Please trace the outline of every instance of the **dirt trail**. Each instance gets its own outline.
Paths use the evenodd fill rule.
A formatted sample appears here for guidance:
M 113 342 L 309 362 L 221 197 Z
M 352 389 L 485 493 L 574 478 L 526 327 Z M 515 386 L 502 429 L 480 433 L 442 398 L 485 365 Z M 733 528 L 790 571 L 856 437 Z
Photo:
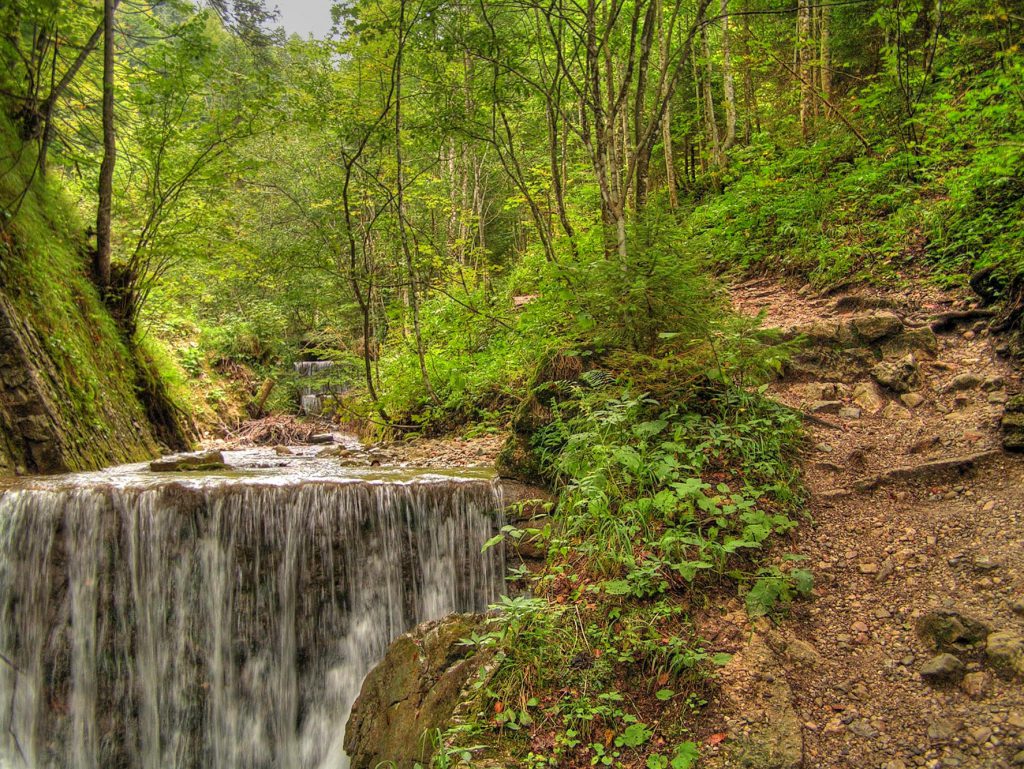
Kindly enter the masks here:
M 804 768 L 975 767 L 989 769 L 1024 765 L 1024 678 L 1009 680 L 996 674 L 984 640 L 949 647 L 966 668 L 945 658 L 949 680 L 933 686 L 920 673 L 938 654 L 932 637 L 918 630 L 927 616 L 960 629 L 974 618 L 993 630 L 1024 636 L 1024 455 L 1002 452 L 999 422 L 1006 398 L 1022 391 L 1021 374 L 1010 365 L 1000 339 L 988 335 L 984 321 L 967 320 L 933 335 L 928 324 L 937 315 L 967 308 L 965 300 L 921 287 L 894 297 L 870 292 L 822 298 L 763 280 L 734 288 L 735 307 L 747 314 L 765 313 L 767 325 L 800 330 L 812 337 L 812 347 L 774 387 L 774 397 L 809 414 L 810 443 L 803 458 L 813 520 L 796 541 L 796 551 L 805 556 L 816 577 L 815 599 L 797 606 L 779 628 L 760 628 L 788 685 L 799 725 Z M 751 719 L 738 718 L 729 726 L 732 734 L 749 732 Z M 753 767 L 788 766 L 785 760 L 736 764 Z M 928 615 L 945 609 L 961 615 Z

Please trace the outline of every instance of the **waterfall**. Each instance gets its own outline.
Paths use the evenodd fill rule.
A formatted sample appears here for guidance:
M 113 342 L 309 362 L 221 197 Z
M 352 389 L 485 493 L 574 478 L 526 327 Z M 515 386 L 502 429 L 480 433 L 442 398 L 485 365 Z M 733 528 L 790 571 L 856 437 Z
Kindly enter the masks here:
M 97 484 L 11 489 L 0 496 L 0 765 L 38 769 L 338 769 L 348 765 L 342 746 L 345 721 L 363 678 L 394 638 L 419 622 L 455 611 L 484 610 L 501 589 L 503 565 L 496 550 L 481 555 L 481 546 L 498 527 L 499 489 L 492 481 L 430 477 L 409 481 L 306 481 L 290 484 L 223 478 L 213 483 L 164 483 L 139 487 Z
M 323 412 L 324 395 L 333 392 L 343 392 L 344 388 L 321 385 L 317 388 L 305 383 L 300 389 L 300 412 L 306 415 L 319 415 Z M 299 361 L 294 363 L 294 369 L 301 378 L 311 378 L 333 369 L 336 365 L 331 361 Z

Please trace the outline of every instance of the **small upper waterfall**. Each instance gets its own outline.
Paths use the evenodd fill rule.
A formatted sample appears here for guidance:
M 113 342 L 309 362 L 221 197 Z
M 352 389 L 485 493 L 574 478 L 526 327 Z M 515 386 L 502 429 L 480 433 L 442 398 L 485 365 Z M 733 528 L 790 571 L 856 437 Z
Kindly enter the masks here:
M 344 393 L 344 388 L 339 385 L 319 383 L 320 384 L 302 384 L 299 392 L 301 412 L 306 415 L 319 415 L 323 412 L 325 395 Z M 334 362 L 309 360 L 294 362 L 294 368 L 299 377 L 306 379 L 313 379 L 335 368 Z
M 342 746 L 345 720 L 363 678 L 395 637 L 419 622 L 455 611 L 483 610 L 501 590 L 503 565 L 498 552 L 480 550 L 499 525 L 500 492 L 494 481 L 411 474 L 403 477 L 300 478 L 244 472 L 194 480 L 105 482 L 104 476 L 61 484 L 50 481 L 10 488 L 0 499 L 0 766 L 34 769 L 175 769 L 315 769 L 348 765 Z

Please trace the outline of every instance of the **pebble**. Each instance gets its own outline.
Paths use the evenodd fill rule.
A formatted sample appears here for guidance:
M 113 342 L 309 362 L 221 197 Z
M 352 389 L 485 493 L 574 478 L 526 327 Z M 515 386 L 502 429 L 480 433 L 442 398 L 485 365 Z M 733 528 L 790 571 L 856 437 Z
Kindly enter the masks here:
M 976 744 L 981 745 L 988 741 L 993 733 L 991 728 L 984 726 L 978 726 L 970 729 L 969 734 L 972 740 Z
M 937 718 L 928 725 L 927 734 L 932 741 L 941 742 L 945 742 L 951 740 L 958 728 L 958 724 L 946 718 Z
M 966 673 L 961 684 L 961 688 L 967 695 L 973 699 L 983 699 L 989 692 L 992 685 L 992 678 L 987 672 L 978 672 Z
M 981 572 L 988 572 L 993 571 L 999 568 L 999 564 L 994 561 L 988 556 L 978 556 L 974 558 L 973 565 L 974 569 Z
M 851 722 L 848 728 L 853 734 L 866 739 L 873 739 L 879 736 L 879 731 L 867 721 L 864 719 L 858 719 Z

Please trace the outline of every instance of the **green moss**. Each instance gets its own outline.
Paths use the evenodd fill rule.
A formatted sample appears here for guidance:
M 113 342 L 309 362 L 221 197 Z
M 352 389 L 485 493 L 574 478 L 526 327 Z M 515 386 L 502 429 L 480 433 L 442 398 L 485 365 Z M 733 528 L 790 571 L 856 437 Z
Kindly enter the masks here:
M 29 353 L 38 383 L 49 399 L 48 409 L 63 467 L 74 470 L 93 468 L 114 462 L 141 460 L 153 454 L 156 448 L 135 389 L 136 371 L 133 357 L 89 277 L 84 228 L 74 208 L 53 179 L 42 180 L 36 171 L 34 153 L 22 144 L 7 118 L 0 116 L 0 152 L 6 172 L 0 178 L 0 291 L 36 348 Z

